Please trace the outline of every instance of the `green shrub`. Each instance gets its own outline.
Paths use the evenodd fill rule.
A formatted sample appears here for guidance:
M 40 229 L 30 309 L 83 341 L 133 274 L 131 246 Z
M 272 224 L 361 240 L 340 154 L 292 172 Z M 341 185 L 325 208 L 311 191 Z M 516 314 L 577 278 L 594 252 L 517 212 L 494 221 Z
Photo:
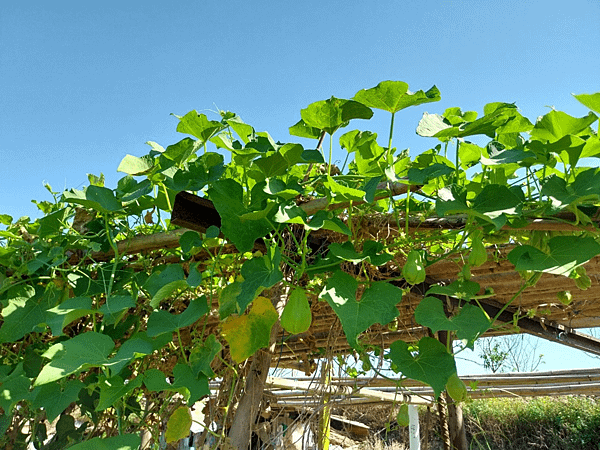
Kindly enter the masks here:
M 464 415 L 469 440 L 472 449 L 507 450 L 531 449 L 574 450 L 600 449 L 600 399 L 583 396 L 566 396 L 564 397 L 542 397 L 531 399 L 498 399 L 476 400 L 464 406 Z

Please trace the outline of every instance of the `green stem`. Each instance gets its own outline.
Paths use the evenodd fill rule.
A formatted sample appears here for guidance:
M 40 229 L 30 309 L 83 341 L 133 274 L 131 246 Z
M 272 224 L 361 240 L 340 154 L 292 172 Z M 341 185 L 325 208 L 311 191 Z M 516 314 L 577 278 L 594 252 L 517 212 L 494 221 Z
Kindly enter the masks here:
M 332 134 L 330 134 L 330 142 L 329 153 L 328 172 L 329 177 L 331 174 L 331 170 L 332 152 Z
M 460 140 L 461 139 L 457 138 L 456 145 L 456 175 L 455 184 L 458 184 L 459 180 L 460 168 L 460 161 L 459 154 L 460 144 Z
M 394 111 L 391 115 L 390 129 L 389 136 L 388 147 L 387 156 L 387 160 L 388 164 L 391 164 L 391 160 L 392 142 L 393 133 L 394 125 L 395 112 Z
M 111 294 L 114 282 L 117 267 L 119 259 L 118 247 L 114 241 L 111 235 L 108 222 L 108 217 L 106 213 L 102 216 L 104 217 L 104 221 L 107 238 L 112 249 L 114 253 L 114 262 L 112 266 L 110 280 L 109 278 L 109 283 L 108 288 L 106 292 L 106 299 L 107 303 Z

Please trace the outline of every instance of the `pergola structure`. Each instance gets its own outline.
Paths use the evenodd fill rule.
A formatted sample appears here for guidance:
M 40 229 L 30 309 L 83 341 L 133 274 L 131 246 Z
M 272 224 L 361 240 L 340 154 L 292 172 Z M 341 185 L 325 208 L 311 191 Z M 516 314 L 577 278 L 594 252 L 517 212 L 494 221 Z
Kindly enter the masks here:
M 477 301 L 490 317 L 496 317 L 496 323 L 484 336 L 526 333 L 600 356 L 600 340 L 576 329 L 600 326 L 600 282 L 600 255 L 583 265 L 592 280 L 592 286 L 585 291 L 577 289 L 575 281 L 567 277 L 544 273 L 536 284 L 513 298 L 522 286 L 523 279 L 508 260 L 496 256 L 507 254 L 513 246 L 500 246 L 489 250 L 489 260 L 481 266 L 471 268 L 471 279 L 493 294 Z M 327 348 L 336 353 L 351 353 L 352 350 L 342 332 L 334 312 L 325 302 L 312 302 L 313 321 L 309 330 L 301 335 L 287 336 L 282 331 L 277 339 L 278 345 L 272 365 L 304 370 L 309 374 L 314 367 L 313 361 L 323 354 L 319 349 Z M 436 284 L 451 284 L 463 265 L 459 257 L 445 259 L 428 267 L 426 282 L 413 287 L 398 305 L 399 316 L 393 328 L 376 325 L 367 330 L 363 338 L 372 344 L 386 347 L 396 340 L 415 341 L 428 333 L 428 329 L 415 322 L 414 312 L 429 286 Z M 212 225 L 220 226 L 220 218 L 210 201 L 182 191 L 176 198 L 172 219 L 173 224 L 202 232 Z M 361 232 L 374 241 L 384 241 L 398 234 L 395 218 L 378 216 L 371 219 L 364 217 L 359 225 Z M 464 224 L 463 217 L 457 216 L 409 223 L 413 233 L 435 233 L 445 229 L 460 229 Z M 568 214 L 563 214 L 555 220 L 533 220 L 524 228 L 543 231 L 575 231 L 581 229 L 564 221 L 570 218 Z M 373 275 L 373 279 L 394 279 L 399 277 L 403 261 L 394 259 Z M 330 242 L 337 242 L 340 237 L 331 232 L 321 230 L 315 235 L 323 248 Z M 573 301 L 567 305 L 557 301 L 556 292 L 572 291 Z M 461 302 L 458 298 L 443 297 L 449 315 Z

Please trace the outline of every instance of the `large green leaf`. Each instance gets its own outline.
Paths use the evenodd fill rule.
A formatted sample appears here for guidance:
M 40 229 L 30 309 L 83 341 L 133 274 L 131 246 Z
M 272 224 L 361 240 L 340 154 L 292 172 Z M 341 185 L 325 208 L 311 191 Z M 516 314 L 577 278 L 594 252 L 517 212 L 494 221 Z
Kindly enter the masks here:
M 35 409 L 43 407 L 46 413 L 47 420 L 51 422 L 63 412 L 69 405 L 77 400 L 79 393 L 85 386 L 80 380 L 74 379 L 67 382 L 64 386 L 59 383 L 50 383 L 34 388 L 33 395 L 32 405 Z
M 544 252 L 534 247 L 527 245 L 518 246 L 508 254 L 508 258 L 517 271 L 525 271 L 529 270 L 533 271 L 550 273 L 558 275 L 568 275 L 572 270 L 588 261 L 595 256 L 600 254 L 600 245 L 592 237 L 572 236 L 557 236 L 552 238 L 548 242 L 548 251 Z
M 73 204 L 77 204 L 93 209 L 102 213 L 106 213 L 118 211 L 122 209 L 122 205 L 120 201 L 116 199 L 114 192 L 110 189 L 103 187 L 91 185 L 83 190 L 73 190 L 63 192 L 62 197 L 62 201 Z
M 375 323 L 386 325 L 399 315 L 396 305 L 402 300 L 402 290 L 386 282 L 376 282 L 366 289 L 362 295 L 360 302 L 356 300 L 358 282 L 348 274 L 338 271 L 329 279 L 325 288 L 319 296 L 326 300 L 340 319 L 349 344 L 355 349 L 359 349 L 358 335 L 366 330 Z
M 254 243 L 257 239 L 265 236 L 272 228 L 270 222 L 265 218 L 258 220 L 250 220 L 242 221 L 241 216 L 250 212 L 244 205 L 243 200 L 243 190 L 240 184 L 231 179 L 224 179 L 213 183 L 213 185 L 208 191 L 210 198 L 221 217 L 222 225 L 221 230 L 225 236 L 233 243 L 240 252 L 248 251 L 252 249 Z
M 311 127 L 326 131 L 327 133 L 332 134 L 341 127 L 346 125 L 349 120 L 356 119 L 370 119 L 373 114 L 372 110 L 361 103 L 355 101 L 331 97 L 330 99 L 312 103 L 306 108 L 301 110 L 301 117 L 305 124 Z
M 315 139 L 319 139 L 322 133 L 320 129 L 316 127 L 312 127 L 308 125 L 302 119 L 293 126 L 289 127 L 289 131 L 290 135 L 306 138 Z
M 153 312 L 148 319 L 147 332 L 149 337 L 153 337 L 165 333 L 171 333 L 178 329 L 191 325 L 208 312 L 208 306 L 206 297 L 202 296 L 191 300 L 189 305 L 183 313 L 179 314 L 171 314 L 167 311 L 159 310 Z
M 138 450 L 141 444 L 141 437 L 136 434 L 125 434 L 111 437 L 103 437 L 105 438 L 98 437 L 82 442 L 71 447 L 68 448 L 71 450 Z
M 254 354 L 258 349 L 269 346 L 271 330 L 278 318 L 278 315 L 270 300 L 264 297 L 257 297 L 254 301 L 249 313 L 237 317 L 231 316 L 222 324 L 222 332 L 229 345 L 232 359 L 238 363 L 242 362 Z
M 466 304 L 460 308 L 459 313 L 452 317 L 447 317 L 444 311 L 443 302 L 439 299 L 432 297 L 425 297 L 419 304 L 415 310 L 415 321 L 420 324 L 429 327 L 434 334 L 440 330 L 455 331 L 458 339 L 466 341 L 467 347 L 472 348 L 476 339 L 489 329 L 492 323 L 489 317 L 478 307 L 470 304 Z
M 118 166 L 117 171 L 136 176 L 137 175 L 144 175 L 150 173 L 154 166 L 154 158 L 150 156 L 137 157 L 132 155 L 127 154 L 122 160 Z
M 210 390 L 207 377 L 201 373 L 197 376 L 194 375 L 189 365 L 179 363 L 173 369 L 173 373 L 174 381 L 171 383 L 167 382 L 167 376 L 161 371 L 157 369 L 150 369 L 145 372 L 144 377 L 144 385 L 151 391 L 157 392 L 164 391 L 172 391 L 180 393 L 185 399 L 188 405 L 192 405 L 203 396 L 210 395 Z
M 214 334 L 210 334 L 204 343 L 200 345 L 195 345 L 191 350 L 189 358 L 189 364 L 194 375 L 197 376 L 201 373 L 210 378 L 214 378 L 215 374 L 211 368 L 211 364 L 217 354 L 221 351 L 222 347 Z
M 500 229 L 506 222 L 506 214 L 512 215 L 519 214 L 524 200 L 522 192 L 509 188 L 503 185 L 493 184 L 485 186 L 470 204 L 467 203 L 467 193 L 465 189 L 454 185 L 442 188 L 438 192 L 438 198 L 436 202 L 436 212 L 441 217 L 450 214 L 462 214 L 473 215 L 489 222 L 493 223 L 496 229 Z
M 114 347 L 114 343 L 110 337 L 104 334 L 90 331 L 78 335 L 68 340 L 52 345 L 42 356 L 51 360 L 42 370 L 35 381 L 34 385 L 37 386 L 49 383 L 60 379 L 77 372 L 82 369 L 101 366 L 109 362 L 107 357 Z
M 328 189 L 331 196 L 336 202 L 343 201 L 364 201 L 365 197 L 365 192 L 361 190 L 349 187 L 343 184 L 339 183 L 331 176 L 327 175 L 327 180 L 322 184 Z
M 544 182 L 540 193 L 553 199 L 556 206 L 566 206 L 575 203 L 581 203 L 587 201 L 598 201 L 600 198 L 600 169 L 593 168 L 589 168 L 578 173 L 574 181 L 569 184 L 562 178 L 555 175 L 548 177 Z
M 97 312 L 92 309 L 92 299 L 89 297 L 74 297 L 66 300 L 57 306 L 46 311 L 46 323 L 51 329 L 53 336 L 59 336 L 63 335 L 63 328 L 68 324 L 79 318 Z
M 208 120 L 207 116 L 203 114 L 199 114 L 194 110 L 189 112 L 182 117 L 176 116 L 179 120 L 176 131 L 181 133 L 188 134 L 200 139 L 201 143 L 205 143 L 213 136 L 223 129 L 224 125 L 219 121 L 214 121 Z
M 8 292 L 13 295 L 9 299 L 6 306 L 2 310 L 3 324 L 0 330 L 0 342 L 15 342 L 20 339 L 28 333 L 32 332 L 36 326 L 45 322 L 46 318 L 46 311 L 54 305 L 50 296 L 43 295 L 43 291 L 39 288 L 37 290 L 29 286 L 21 288 Z
M 439 101 L 441 98 L 439 91 L 435 85 L 426 92 L 420 90 L 414 93 L 408 92 L 408 84 L 400 81 L 383 81 L 373 88 L 361 90 L 355 94 L 353 99 L 369 107 L 380 109 L 393 113 L 408 107 L 431 102 Z
M 153 339 L 147 336 L 147 332 L 139 332 L 125 341 L 118 349 L 114 357 L 109 360 L 104 366 L 109 368 L 113 375 L 119 374 L 121 370 L 135 358 L 151 354 L 155 351 L 159 350 L 167 344 L 172 341 L 172 336 L 165 334 L 159 336 Z
M 453 357 L 447 350 L 445 346 L 435 339 L 428 337 L 422 337 L 418 343 L 418 351 L 416 354 L 410 350 L 407 343 L 403 341 L 396 341 L 390 345 L 389 357 L 396 366 L 398 371 L 408 378 L 424 382 L 432 387 L 437 398 L 444 389 L 448 380 L 456 371 L 455 361 Z
M 138 376 L 126 381 L 126 382 L 119 376 L 114 376 L 109 379 L 99 383 L 100 393 L 100 397 L 97 405 L 95 409 L 97 411 L 102 411 L 114 405 L 119 400 L 125 398 L 128 393 L 142 385 L 143 377 Z
M 165 299 L 179 289 L 186 289 L 189 287 L 186 281 L 184 272 L 181 266 L 177 264 L 171 264 L 166 267 L 158 268 L 148 279 L 143 286 L 150 294 L 152 297 L 150 304 L 151 307 L 155 308 Z
M 533 129 L 530 133 L 532 138 L 540 140 L 546 140 L 551 142 L 555 142 L 567 135 L 577 135 L 588 131 L 590 125 L 596 121 L 598 117 L 592 111 L 586 116 L 579 118 L 574 117 L 561 111 L 553 110 L 537 121 Z
M 277 247 L 273 252 L 260 257 L 256 257 L 249 260 L 242 265 L 241 272 L 243 280 L 240 293 L 236 298 L 239 309 L 239 312 L 244 312 L 248 305 L 259 295 L 262 290 L 270 288 L 282 280 L 283 276 L 279 268 L 281 257 L 281 253 Z
M 424 113 L 424 114 L 417 128 L 417 134 L 427 137 L 435 137 L 443 141 L 453 138 L 463 138 L 468 136 L 481 135 L 486 135 L 493 138 L 498 128 L 508 123 L 517 114 L 515 105 L 504 103 L 496 103 L 492 105 L 486 105 L 486 114 L 479 119 L 472 121 L 462 121 L 454 126 L 452 121 L 442 115 Z
M 596 112 L 596 113 L 600 113 L 600 92 L 592 94 L 583 94 L 575 95 L 577 94 L 572 94 L 578 101 L 588 108 Z
M 331 254 L 342 260 L 351 262 L 355 264 L 365 261 L 377 266 L 385 264 L 394 258 L 392 255 L 384 251 L 384 246 L 379 242 L 368 240 L 363 243 L 363 248 L 361 253 L 358 253 L 355 249 L 353 244 L 349 241 L 342 243 L 333 243 L 329 245 L 329 250 Z

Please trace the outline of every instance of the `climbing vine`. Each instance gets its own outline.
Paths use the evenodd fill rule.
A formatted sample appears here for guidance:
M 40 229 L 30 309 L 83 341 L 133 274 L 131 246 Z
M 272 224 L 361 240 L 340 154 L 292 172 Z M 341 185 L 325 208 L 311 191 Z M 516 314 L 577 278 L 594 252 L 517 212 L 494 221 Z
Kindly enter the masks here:
M 31 443 L 37 449 L 137 448 L 143 440 L 155 444 L 187 437 L 192 421 L 188 407 L 210 395 L 209 381 L 221 380 L 220 408 L 204 411 L 223 427 L 208 431 L 218 442 L 225 438 L 247 369 L 246 360 L 276 342 L 280 326 L 287 337 L 310 332 L 315 307 L 328 305 L 338 318 L 350 348 L 369 371 L 371 355 L 380 355 L 398 379 L 411 378 L 430 384 L 437 397 L 446 388 L 457 400 L 464 398 L 464 388 L 457 376 L 451 341 L 461 341 L 461 348 L 472 348 L 476 339 L 495 325 L 478 301 L 494 293 L 470 279 L 470 270 L 493 258 L 508 258 L 524 281 L 516 297 L 546 273 L 573 278 L 580 290 L 591 286 L 583 264 L 600 253 L 597 226 L 600 186 L 598 120 L 600 93 L 574 97 L 592 111 L 581 119 L 553 109 L 533 123 L 511 103 L 485 104 L 482 115 L 455 107 L 438 114 L 425 113 L 416 128 L 424 146 L 415 156 L 392 147 L 395 119 L 403 109 L 441 100 L 438 88 L 409 92 L 407 83 L 386 80 L 375 87 L 358 91 L 352 99 L 332 98 L 307 105 L 289 132 L 310 144 L 280 143 L 227 110 L 212 119 L 193 111 L 178 117 L 177 131 L 188 136 L 165 148 L 153 141 L 146 156 L 125 155 L 117 170 L 125 174 L 113 189 L 104 185 L 104 177 L 90 175 L 88 187 L 58 192 L 47 186 L 55 201 L 35 202 L 44 216 L 37 220 L 0 215 L 0 283 L 2 364 L 0 368 L 0 441 L 5 448 L 25 448 Z M 397 340 L 384 350 L 362 338 L 373 325 L 393 327 L 404 297 L 417 290 L 424 295 L 414 313 L 414 322 L 429 329 L 429 335 L 410 342 Z M 375 114 L 390 114 L 390 129 L 384 147 L 374 132 L 356 129 Z M 455 278 L 448 283 L 428 283 L 431 267 L 444 259 L 457 262 Z M 177 215 L 177 203 L 187 194 L 196 204 L 183 219 Z M 392 230 L 379 240 L 363 230 L 366 223 Z M 569 225 L 564 231 L 549 231 L 530 226 L 541 221 Z M 347 155 L 341 168 L 334 164 L 333 152 L 337 147 Z M 443 298 L 459 299 L 459 308 L 449 313 Z M 442 330 L 452 336 L 445 345 L 433 337 Z M 572 294 L 560 291 L 558 300 L 569 303 Z M 499 245 L 510 249 L 504 253 L 494 251 Z

